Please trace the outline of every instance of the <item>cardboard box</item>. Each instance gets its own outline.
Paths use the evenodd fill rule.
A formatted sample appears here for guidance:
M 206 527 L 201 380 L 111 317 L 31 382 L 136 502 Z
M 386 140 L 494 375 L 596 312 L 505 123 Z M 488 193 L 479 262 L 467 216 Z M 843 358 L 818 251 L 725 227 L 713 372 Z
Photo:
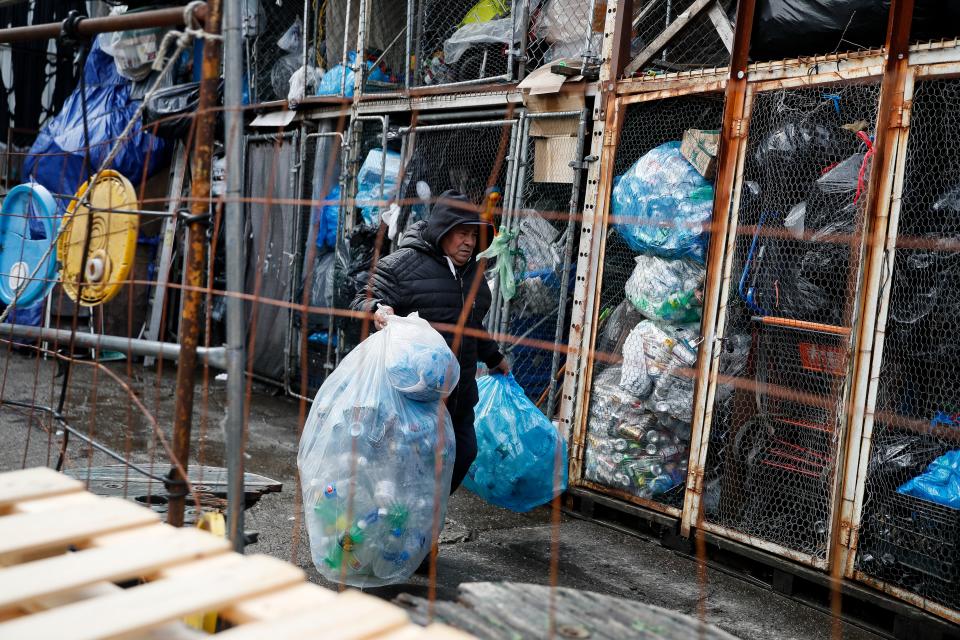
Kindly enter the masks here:
M 577 138 L 569 136 L 534 138 L 534 163 L 533 182 L 572 184 L 574 177 L 574 169 L 568 165 L 574 160 L 577 146 Z
M 688 160 L 701 175 L 708 180 L 712 180 L 716 173 L 716 159 L 720 137 L 720 132 L 716 130 L 705 130 L 691 129 L 684 132 L 680 151 L 684 158 Z

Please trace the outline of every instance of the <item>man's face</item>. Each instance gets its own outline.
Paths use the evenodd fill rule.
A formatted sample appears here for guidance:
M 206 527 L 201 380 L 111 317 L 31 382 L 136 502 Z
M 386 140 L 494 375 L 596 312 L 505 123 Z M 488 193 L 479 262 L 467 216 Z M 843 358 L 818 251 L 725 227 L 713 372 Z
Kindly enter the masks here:
M 472 257 L 477 244 L 478 236 L 478 229 L 477 225 L 462 224 L 457 226 L 444 235 L 441 241 L 441 247 L 443 251 L 454 263 L 457 267 L 466 265 Z

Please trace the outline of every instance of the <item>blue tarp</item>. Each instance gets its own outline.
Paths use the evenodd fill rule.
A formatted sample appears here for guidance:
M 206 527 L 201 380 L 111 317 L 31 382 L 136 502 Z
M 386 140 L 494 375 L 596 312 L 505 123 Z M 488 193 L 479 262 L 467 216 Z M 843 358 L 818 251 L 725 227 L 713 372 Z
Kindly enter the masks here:
M 135 114 L 140 102 L 130 98 L 132 84 L 117 73 L 113 58 L 101 49 L 97 39 L 91 48 L 83 70 L 86 86 L 86 105 L 89 134 L 91 167 L 84 168 L 84 154 L 83 101 L 79 86 L 66 100 L 60 113 L 46 123 L 31 148 L 24 164 L 24 176 L 41 184 L 55 194 L 73 194 L 100 165 L 110 152 L 112 146 Z M 148 176 L 167 164 L 167 144 L 136 126 L 109 168 L 115 169 L 136 184 L 141 179 L 145 165 L 149 159 Z

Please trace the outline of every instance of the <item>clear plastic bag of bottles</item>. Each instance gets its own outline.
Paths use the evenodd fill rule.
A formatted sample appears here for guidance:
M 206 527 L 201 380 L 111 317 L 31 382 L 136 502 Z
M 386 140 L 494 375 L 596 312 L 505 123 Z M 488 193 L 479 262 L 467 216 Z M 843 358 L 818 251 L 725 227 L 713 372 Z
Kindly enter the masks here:
M 433 530 L 439 531 L 444 519 L 453 466 L 455 443 L 450 416 L 440 399 L 418 403 L 397 389 L 389 373 L 388 361 L 415 362 L 415 358 L 405 359 L 397 353 L 444 341 L 427 323 L 417 318 L 391 316 L 385 329 L 366 339 L 347 356 L 318 390 L 303 430 L 298 457 L 306 521 L 313 560 L 320 573 L 328 579 L 358 587 L 382 586 L 407 579 L 430 551 Z M 453 389 L 459 376 L 457 361 L 447 349 L 450 370 L 445 373 L 444 389 Z
M 404 317 L 393 317 L 389 323 L 391 340 L 387 347 L 386 358 L 386 369 L 389 380 L 398 391 L 408 398 L 422 402 L 430 402 L 448 396 L 459 381 L 459 364 L 441 335 L 416 313 Z
M 479 400 L 475 410 L 478 454 L 464 481 L 464 486 L 492 504 L 518 512 L 525 512 L 548 502 L 567 488 L 567 450 L 565 442 L 549 419 L 531 402 L 513 376 L 509 374 L 484 376 L 478 380 Z
M 675 141 L 663 144 L 646 153 L 624 174 L 616 179 L 611 203 L 616 229 L 633 251 L 654 254 L 669 258 L 689 257 L 703 264 L 707 235 L 705 229 L 712 214 L 713 188 L 680 153 L 681 143 Z
M 705 272 L 704 266 L 690 259 L 671 260 L 649 255 L 640 255 L 635 258 L 636 265 L 625 286 L 625 292 L 628 299 L 644 316 L 653 320 L 660 320 L 672 323 L 686 323 L 699 322 L 701 315 L 701 307 L 702 289 Z

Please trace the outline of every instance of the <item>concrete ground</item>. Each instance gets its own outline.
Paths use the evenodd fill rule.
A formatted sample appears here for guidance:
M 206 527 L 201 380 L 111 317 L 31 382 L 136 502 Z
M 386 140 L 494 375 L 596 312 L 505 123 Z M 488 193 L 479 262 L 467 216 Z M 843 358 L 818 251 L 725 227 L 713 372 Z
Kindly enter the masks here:
M 695 615 L 700 594 L 696 561 L 662 547 L 656 540 L 630 535 L 590 522 L 563 516 L 558 530 L 560 550 L 559 584 L 644 602 Z M 439 558 L 437 594 L 440 599 L 456 599 L 457 586 L 465 582 L 508 581 L 549 584 L 552 529 L 550 512 L 545 507 L 521 516 L 490 506 L 464 490 L 452 497 Z M 154 420 L 169 442 L 172 419 L 174 378 L 169 362 L 163 376 L 133 364 L 133 378 L 127 378 L 126 363 L 107 364 L 110 371 L 129 386 L 129 391 L 110 376 L 87 365 L 76 365 L 64 413 L 72 425 L 143 464 L 155 463 L 160 474 L 168 469 L 168 458 L 152 433 Z M 246 516 L 246 529 L 259 531 L 260 541 L 249 552 L 264 553 L 295 562 L 307 572 L 311 580 L 331 586 L 320 577 L 310 559 L 306 531 L 299 531 L 299 543 L 294 550 L 296 467 L 298 420 L 304 408 L 298 400 L 274 394 L 270 387 L 254 387 L 249 424 L 247 470 L 284 482 L 283 492 L 266 496 Z M 832 637 L 830 616 L 755 584 L 709 568 L 706 587 L 707 621 L 745 640 L 769 639 L 824 640 Z M 0 405 L 0 471 L 55 463 L 59 441 L 57 433 L 47 434 L 51 424 L 43 413 Z M 16 353 L 9 354 L 3 345 L 0 352 L 0 399 L 55 406 L 60 384 L 52 363 Z M 223 446 L 224 388 L 211 374 L 209 385 L 198 384 L 196 396 L 193 463 L 222 465 Z M 73 468 L 112 463 L 108 457 L 72 439 L 67 464 Z M 370 591 L 388 600 L 403 592 L 426 596 L 427 580 L 416 576 L 409 583 Z M 843 639 L 870 640 L 881 636 L 849 624 L 843 624 Z M 129 393 L 137 393 L 149 416 L 136 406 Z

